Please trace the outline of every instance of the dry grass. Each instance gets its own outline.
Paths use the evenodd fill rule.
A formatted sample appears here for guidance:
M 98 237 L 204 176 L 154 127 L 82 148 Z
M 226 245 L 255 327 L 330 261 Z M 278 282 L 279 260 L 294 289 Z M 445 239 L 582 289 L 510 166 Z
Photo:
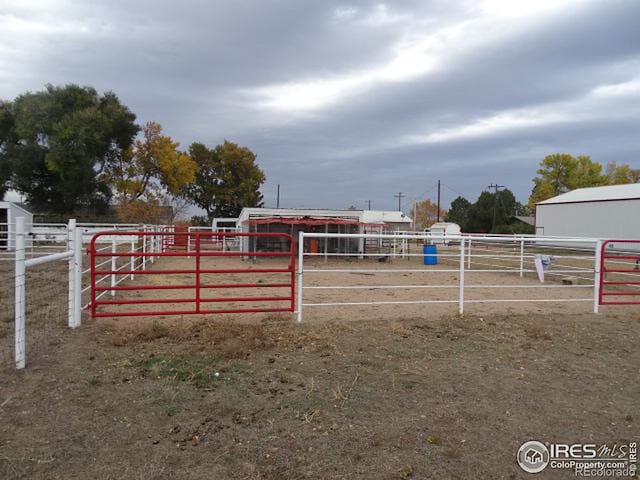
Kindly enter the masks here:
M 163 340 L 170 343 L 180 343 L 199 344 L 201 348 L 212 352 L 224 358 L 243 358 L 252 353 L 274 349 L 308 348 L 315 349 L 331 348 L 333 344 L 332 339 L 344 332 L 344 328 L 328 324 L 322 335 L 313 334 L 301 328 L 293 328 L 286 318 L 276 316 L 266 317 L 263 323 L 257 324 L 238 323 L 231 320 L 217 321 L 213 320 L 165 319 L 145 319 L 132 322 L 113 320 L 102 322 L 101 328 L 113 346 L 124 346 L 134 343 L 142 343 Z

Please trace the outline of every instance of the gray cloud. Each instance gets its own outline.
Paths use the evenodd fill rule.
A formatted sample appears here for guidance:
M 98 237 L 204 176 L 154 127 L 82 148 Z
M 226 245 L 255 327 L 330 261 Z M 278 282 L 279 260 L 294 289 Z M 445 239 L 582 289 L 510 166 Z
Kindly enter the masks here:
M 538 162 L 547 154 L 560 151 L 591 155 L 595 160 L 639 163 L 637 126 L 640 119 L 640 4 L 636 0 L 484 2 L 411 1 L 382 3 L 371 1 L 193 1 L 87 2 L 62 0 L 9 2 L 0 14 L 0 98 L 11 98 L 24 91 L 41 89 L 45 83 L 78 83 L 116 92 L 138 115 L 140 121 L 156 120 L 184 146 L 195 140 L 213 144 L 228 138 L 253 148 L 269 178 L 264 190 L 267 203 L 274 203 L 275 183 L 282 184 L 282 201 L 287 206 L 361 207 L 370 198 L 376 208 L 394 208 L 393 193 L 402 190 L 409 197 L 433 196 L 432 188 L 438 178 L 445 182 L 445 203 L 462 193 L 472 200 L 492 181 L 509 186 L 521 201 L 526 201 Z

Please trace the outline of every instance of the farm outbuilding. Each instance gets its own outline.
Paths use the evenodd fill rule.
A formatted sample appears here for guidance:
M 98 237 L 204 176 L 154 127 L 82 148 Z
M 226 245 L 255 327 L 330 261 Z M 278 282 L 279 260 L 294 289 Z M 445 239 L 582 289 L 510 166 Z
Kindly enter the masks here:
M 557 236 L 590 237 L 613 239 L 640 239 L 640 184 L 624 184 L 618 185 L 576 189 L 541 202 L 536 205 L 536 217 L 535 222 L 536 234 L 540 236 Z
M 15 226 L 16 218 L 23 217 L 25 224 L 25 231 L 29 234 L 32 230 L 33 218 L 33 214 L 17 203 L 2 201 L 0 204 L 0 250 L 13 250 L 15 247 Z M 32 237 L 28 236 L 25 240 L 26 246 L 30 246 Z
M 357 210 L 296 209 L 244 208 L 240 214 L 238 220 L 241 232 L 256 232 L 287 233 L 297 240 L 299 231 L 318 233 L 378 233 L 407 230 L 413 220 L 399 211 Z M 365 243 L 363 239 L 347 239 L 333 238 L 331 239 L 308 239 L 303 247 L 306 252 L 321 254 L 322 253 L 357 253 L 372 252 L 381 248 L 379 241 Z M 257 245 L 251 245 L 245 240 L 244 250 L 274 248 L 273 242 L 282 243 L 282 249 L 286 248 L 284 240 L 261 238 Z
M 451 236 L 457 236 L 461 235 L 461 229 L 459 225 L 455 223 L 447 222 L 437 222 L 430 226 L 429 228 L 425 229 L 425 233 L 429 233 L 436 236 L 440 236 L 444 237 Z M 431 240 L 431 243 L 436 244 L 449 244 L 449 240 L 445 238 L 441 238 L 439 239 Z

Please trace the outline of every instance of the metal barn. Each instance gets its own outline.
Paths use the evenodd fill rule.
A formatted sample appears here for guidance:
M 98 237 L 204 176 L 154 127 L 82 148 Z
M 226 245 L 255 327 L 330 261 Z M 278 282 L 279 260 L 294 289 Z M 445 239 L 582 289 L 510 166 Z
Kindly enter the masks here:
M 21 206 L 13 202 L 0 201 L 0 250 L 13 250 L 15 247 L 15 226 L 16 218 L 23 217 L 25 224 L 25 231 L 30 234 L 33 222 L 33 214 Z M 26 247 L 31 245 L 31 236 L 29 235 L 25 240 Z
M 535 230 L 537 235 L 544 236 L 558 236 L 591 237 L 614 239 L 640 239 L 640 183 L 577 189 L 540 202 L 536 206 Z

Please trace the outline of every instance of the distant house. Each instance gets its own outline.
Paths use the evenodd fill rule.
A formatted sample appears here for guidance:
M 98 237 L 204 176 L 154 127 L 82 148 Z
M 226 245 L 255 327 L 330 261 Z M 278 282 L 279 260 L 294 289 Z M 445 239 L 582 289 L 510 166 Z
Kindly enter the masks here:
M 33 214 L 22 205 L 14 202 L 0 201 L 0 250 L 13 250 L 15 247 L 15 223 L 17 218 L 24 217 L 25 231 L 28 235 L 32 231 L 33 219 Z M 26 247 L 31 245 L 31 237 L 30 235 L 25 238 Z
M 538 236 L 557 236 L 590 237 L 614 239 L 640 239 L 640 183 L 576 189 L 541 202 L 536 205 L 535 229 Z
M 523 224 L 529 225 L 533 227 L 535 227 L 535 217 L 533 216 L 513 216 L 512 219 Z

